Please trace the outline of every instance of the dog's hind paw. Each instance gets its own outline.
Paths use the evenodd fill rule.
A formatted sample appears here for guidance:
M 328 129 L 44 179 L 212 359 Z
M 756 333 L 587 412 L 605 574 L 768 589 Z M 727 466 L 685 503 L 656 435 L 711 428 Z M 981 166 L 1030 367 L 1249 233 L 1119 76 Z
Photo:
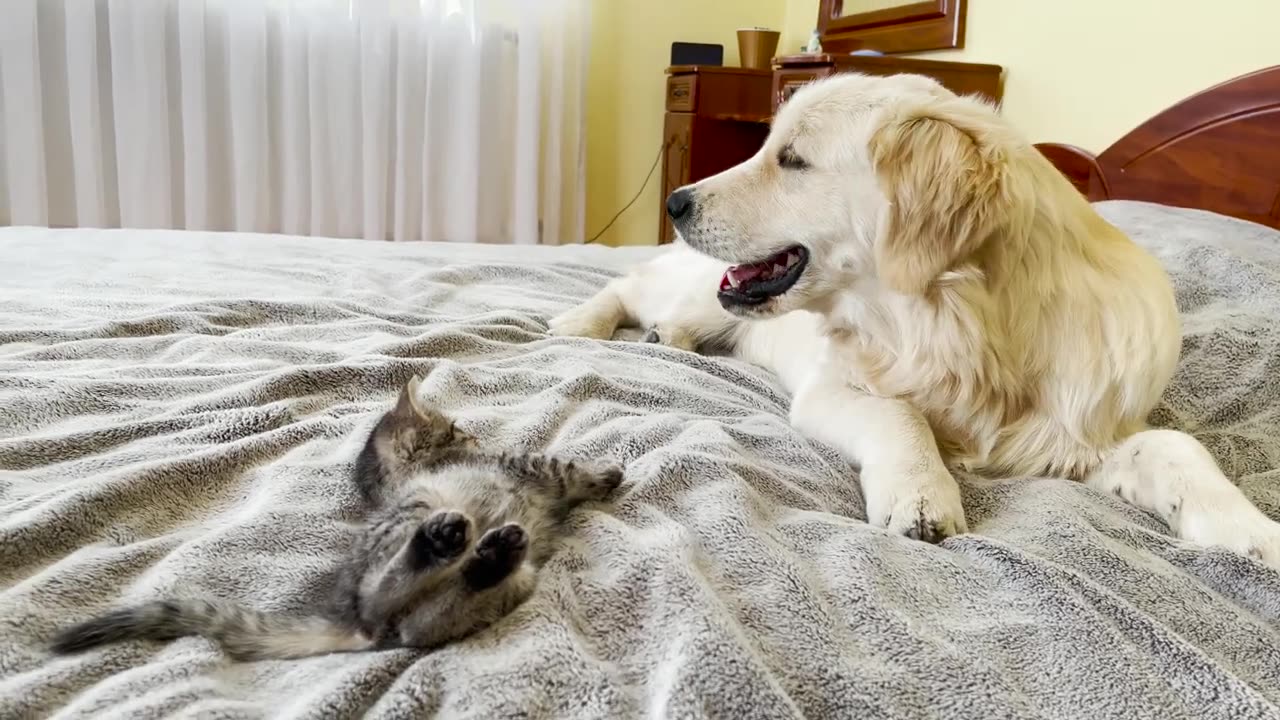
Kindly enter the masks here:
M 1280 525 L 1252 507 L 1232 513 L 1224 512 L 1214 515 L 1204 515 L 1192 521 L 1183 521 L 1178 529 L 1178 534 L 1185 539 L 1205 547 L 1221 547 L 1243 555 L 1247 555 L 1275 569 L 1280 571 Z

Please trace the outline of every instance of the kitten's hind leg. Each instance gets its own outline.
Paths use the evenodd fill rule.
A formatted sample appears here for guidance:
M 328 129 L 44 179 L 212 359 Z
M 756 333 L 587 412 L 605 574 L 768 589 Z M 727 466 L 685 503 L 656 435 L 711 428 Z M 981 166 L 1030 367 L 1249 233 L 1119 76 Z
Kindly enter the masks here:
M 471 589 L 476 591 L 488 589 L 497 585 L 507 578 L 526 558 L 528 547 L 528 535 L 522 527 L 514 522 L 492 529 L 483 535 L 477 543 L 473 554 L 465 562 L 462 568 L 463 577 Z
M 616 462 L 605 460 L 564 459 L 535 453 L 519 455 L 504 455 L 501 460 L 508 470 L 532 482 L 553 498 L 575 502 L 605 499 L 623 480 L 623 467 Z

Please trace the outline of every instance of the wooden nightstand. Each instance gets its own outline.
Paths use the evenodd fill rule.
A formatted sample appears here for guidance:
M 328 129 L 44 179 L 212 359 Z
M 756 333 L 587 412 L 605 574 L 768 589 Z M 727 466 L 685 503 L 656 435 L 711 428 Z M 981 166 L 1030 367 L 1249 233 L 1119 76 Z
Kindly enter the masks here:
M 771 71 L 729 67 L 695 66 L 672 66 L 667 69 L 666 106 L 664 125 L 665 150 L 662 162 L 662 181 L 660 201 L 659 244 L 674 241 L 674 230 L 666 215 L 665 198 L 677 188 L 723 171 L 751 157 L 763 143 L 768 131 L 767 122 L 772 113 L 770 100 L 772 79 Z
M 862 74 L 884 76 L 907 73 L 929 76 L 953 92 L 963 95 L 978 94 L 998 103 L 1002 95 L 1001 81 L 1002 67 L 997 65 L 954 62 L 890 56 L 864 56 L 821 54 L 802 54 L 773 58 L 772 108 L 773 112 L 800 87 L 816 79 L 841 72 L 857 72 Z

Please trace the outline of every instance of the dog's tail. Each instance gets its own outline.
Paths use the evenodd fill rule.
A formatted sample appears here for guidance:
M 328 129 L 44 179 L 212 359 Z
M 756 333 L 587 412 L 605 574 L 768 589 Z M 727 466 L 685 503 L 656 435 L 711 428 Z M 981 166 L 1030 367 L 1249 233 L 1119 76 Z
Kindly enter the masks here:
M 264 614 L 230 603 L 202 600 L 165 600 L 116 610 L 66 629 L 55 637 L 51 649 L 58 654 L 75 653 L 106 644 L 136 639 L 164 641 L 192 635 L 202 636 L 218 642 L 227 653 L 238 660 L 303 657 L 334 652 L 365 650 L 373 647 L 373 642 L 357 630 L 321 617 L 296 617 Z

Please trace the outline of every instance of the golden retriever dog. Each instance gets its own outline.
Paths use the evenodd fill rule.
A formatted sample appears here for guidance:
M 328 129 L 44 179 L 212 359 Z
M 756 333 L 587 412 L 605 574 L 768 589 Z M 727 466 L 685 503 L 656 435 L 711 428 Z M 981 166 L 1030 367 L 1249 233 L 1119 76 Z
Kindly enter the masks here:
M 847 74 L 814 83 L 797 92 L 776 116 L 768 140 L 753 159 L 671 194 L 666 207 L 683 241 L 550 323 L 553 334 L 609 338 L 621 322 L 651 327 L 650 339 L 687 349 L 721 342 L 745 359 L 773 368 L 793 395 L 790 422 L 807 436 L 834 446 L 858 466 L 869 522 L 929 542 L 968 531 L 959 488 L 949 467 L 991 476 L 1056 476 L 1080 481 L 1160 515 L 1177 535 L 1200 545 L 1226 547 L 1280 568 L 1280 525 L 1267 518 L 1225 477 L 1203 446 L 1183 432 L 1147 429 L 1146 420 L 1174 372 L 1182 335 L 1170 281 L 1156 260 L 1101 217 L 1052 165 L 990 106 L 917 76 L 872 77 Z

